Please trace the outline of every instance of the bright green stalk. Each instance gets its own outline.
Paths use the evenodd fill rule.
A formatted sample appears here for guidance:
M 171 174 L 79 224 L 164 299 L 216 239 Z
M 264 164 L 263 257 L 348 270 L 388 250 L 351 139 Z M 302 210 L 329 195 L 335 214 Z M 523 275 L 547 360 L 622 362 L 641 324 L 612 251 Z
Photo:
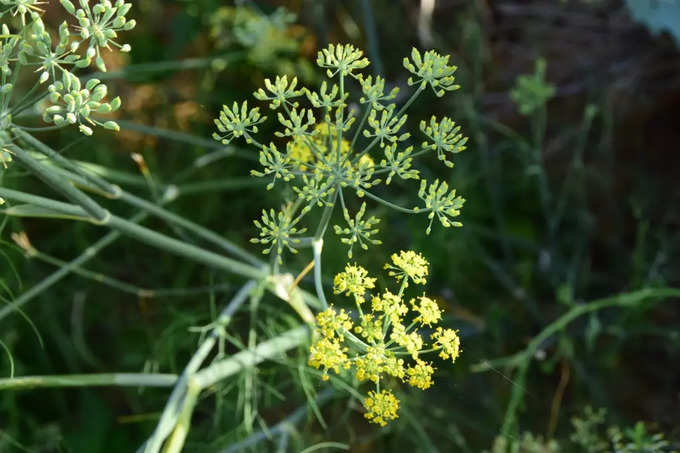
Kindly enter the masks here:
M 86 214 L 85 217 L 92 217 L 96 222 L 105 223 L 110 216 L 110 213 L 95 202 L 91 198 L 84 194 L 69 183 L 64 181 L 56 175 L 52 170 L 36 160 L 21 148 L 14 146 L 13 150 L 14 158 L 26 167 L 40 179 L 71 201 L 82 207 Z
M 323 246 L 323 237 L 330 220 L 340 189 L 339 187 L 332 196 L 332 200 L 324 209 L 321 220 L 314 237 L 312 240 L 312 244 L 314 255 L 314 278 L 317 295 L 324 309 L 328 307 L 328 303 L 324 294 L 321 271 L 322 266 L 321 257 Z
M 265 271 L 224 256 L 208 251 L 156 232 L 148 228 L 137 225 L 120 217 L 109 214 L 109 218 L 103 224 L 148 245 L 207 265 L 211 267 L 251 278 L 259 279 L 267 276 Z M 7 189 L 0 188 L 0 196 L 10 199 L 24 201 L 30 198 L 28 202 L 40 207 L 63 213 L 69 216 L 87 218 L 86 212 L 78 206 L 70 205 L 45 198 L 26 194 Z
M 367 191 L 362 192 L 368 197 L 386 206 L 401 212 L 409 214 L 417 214 L 426 213 L 430 210 L 422 209 L 424 210 L 419 210 L 404 208 L 381 198 Z
M 85 171 L 79 166 L 63 156 L 30 134 L 18 128 L 14 128 L 11 132 L 33 147 L 50 158 L 56 163 L 66 169 L 84 178 L 92 184 L 93 184 L 113 198 L 117 198 L 120 193 L 120 188 L 109 183 L 102 178 Z
M 324 239 L 321 238 L 313 240 L 312 245 L 313 249 L 314 269 L 314 279 L 316 292 L 318 297 L 321 302 L 323 309 L 325 309 L 329 306 L 324 292 L 322 279 L 321 260 L 321 256 L 323 248 L 323 240 Z
M 358 125 L 353 137 L 350 147 L 350 150 L 353 150 L 357 140 L 365 123 L 366 122 L 371 110 L 372 110 L 371 104 L 367 105 L 363 116 L 359 124 Z
M 174 374 L 123 373 L 106 373 L 102 374 L 83 374 L 63 375 L 41 376 L 29 376 L 0 379 L 0 391 L 9 391 L 28 390 L 38 388 L 92 387 L 104 386 L 121 387 L 170 387 L 177 381 L 178 376 Z
M 198 370 L 205 360 L 219 338 L 220 330 L 225 328 L 238 308 L 243 304 L 257 283 L 251 280 L 243 286 L 214 322 L 217 327 L 212 330 L 208 337 L 204 340 L 183 371 L 168 400 L 154 431 L 143 447 L 139 450 L 148 453 L 155 453 L 159 451 L 163 442 L 173 430 L 184 405 L 188 381 Z
M 164 220 L 172 225 L 178 226 L 192 232 L 203 239 L 218 246 L 224 250 L 234 255 L 255 266 L 261 266 L 264 264 L 259 259 L 230 241 L 208 229 L 173 213 L 156 204 L 143 199 L 123 190 L 119 187 L 116 187 L 118 192 L 117 198 L 133 206 L 140 208 L 153 215 Z M 63 174 L 68 178 L 85 188 L 93 189 L 83 177 L 69 172 L 63 169 L 57 169 L 57 171 Z M 173 185 L 166 188 L 166 193 L 172 194 L 174 188 L 174 194 L 170 198 L 179 196 L 179 189 Z
M 398 117 L 405 113 L 406 111 L 410 106 L 425 89 L 425 88 L 426 87 L 421 84 L 419 87 L 412 95 L 409 99 L 396 114 L 395 117 Z
M 197 373 L 195 376 L 196 383 L 201 389 L 205 389 L 213 385 L 226 378 L 234 375 L 246 368 L 252 367 L 277 356 L 306 342 L 309 336 L 309 330 L 307 326 L 302 326 L 290 330 L 272 339 L 259 344 L 254 350 L 244 350 L 227 359 L 222 360 Z
M 184 403 L 176 426 L 172 433 L 164 450 L 164 453 L 179 453 L 182 451 L 186 438 L 191 427 L 191 419 L 198 397 L 200 393 L 200 389 L 194 381 L 194 378 L 190 378 L 187 384 L 187 390 Z

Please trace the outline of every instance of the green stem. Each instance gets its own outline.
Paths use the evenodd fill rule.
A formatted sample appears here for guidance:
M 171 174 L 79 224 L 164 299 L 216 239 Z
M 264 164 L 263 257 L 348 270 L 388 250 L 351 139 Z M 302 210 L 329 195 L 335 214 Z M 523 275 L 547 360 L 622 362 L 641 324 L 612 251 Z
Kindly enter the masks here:
M 131 205 L 142 209 L 174 226 L 177 226 L 193 233 L 199 237 L 219 247 L 225 251 L 255 266 L 261 267 L 264 263 L 259 259 L 230 241 L 208 229 L 171 212 L 158 205 L 136 196 L 116 186 L 117 194 L 118 199 Z M 79 175 L 71 173 L 62 169 L 58 169 L 59 172 L 79 185 L 88 189 L 94 189 L 84 178 Z M 180 188 L 172 185 L 166 187 L 166 196 L 171 198 L 181 195 Z
M 63 375 L 41 376 L 29 376 L 0 379 L 0 391 L 10 391 L 27 390 L 39 388 L 93 387 L 101 386 L 136 387 L 170 387 L 176 383 L 178 376 L 173 374 L 122 373 L 105 373 L 103 374 L 83 374 Z
M 137 225 L 120 217 L 109 214 L 109 218 L 102 224 L 151 246 L 207 265 L 211 267 L 251 278 L 259 279 L 266 276 L 264 270 L 200 248 L 156 232 L 148 228 Z M 0 188 L 0 196 L 10 199 L 32 203 L 34 205 L 75 217 L 87 217 L 85 211 L 80 207 L 59 202 L 49 199 L 2 188 Z
M 91 217 L 98 222 L 105 223 L 111 215 L 109 212 L 73 186 L 59 177 L 50 169 L 36 160 L 21 148 L 14 146 L 13 151 L 14 157 L 19 161 L 39 178 L 68 199 L 82 207 L 87 217 Z
M 68 170 L 80 176 L 106 193 L 113 198 L 117 198 L 120 194 L 120 188 L 113 185 L 101 178 L 85 171 L 79 166 L 63 156 L 30 134 L 18 128 L 14 128 L 11 132 L 30 145 L 34 147 L 40 152 L 47 156 L 59 165 Z
M 21 309 L 21 307 L 36 297 L 44 292 L 79 267 L 95 257 L 98 253 L 121 237 L 121 233 L 117 231 L 111 231 L 89 247 L 79 256 L 71 261 L 61 268 L 42 280 L 40 282 L 7 305 L 0 309 L 0 321 L 12 312 Z M 129 220 L 134 223 L 140 222 L 148 217 L 148 213 L 140 212 Z
M 414 92 L 407 102 L 407 103 L 403 105 L 401 109 L 399 110 L 395 116 L 396 117 L 398 117 L 405 113 L 406 111 L 422 92 L 425 88 L 422 84 L 421 84 L 418 89 Z
M 321 257 L 323 246 L 323 239 L 319 238 L 313 240 L 314 277 L 315 287 L 317 295 L 322 304 L 322 308 L 325 309 L 328 307 L 328 303 L 324 293 L 322 277 L 321 265 Z
M 256 284 L 254 281 L 250 281 L 241 288 L 215 321 L 215 327 L 199 347 L 190 360 L 178 380 L 165 406 L 155 430 L 147 441 L 142 451 L 147 453 L 159 451 L 163 442 L 173 430 L 176 424 L 178 416 L 184 403 L 189 379 L 193 377 L 208 356 L 219 338 L 222 331 L 229 323 L 233 315 L 247 299 Z
M 195 378 L 196 384 L 202 389 L 207 388 L 226 378 L 234 375 L 246 368 L 252 367 L 277 356 L 306 342 L 309 336 L 309 330 L 307 326 L 301 326 L 288 331 L 272 339 L 262 343 L 252 350 L 244 350 L 227 359 L 217 362 L 205 369 L 196 373 Z
M 232 285 L 227 284 L 199 287 L 175 288 L 159 288 L 155 289 L 139 287 L 111 277 L 101 273 L 90 271 L 81 267 L 73 267 L 72 272 L 83 277 L 126 293 L 132 294 L 141 298 L 168 297 L 176 296 L 180 297 L 218 291 L 222 292 L 231 289 Z M 28 257 L 37 259 L 60 268 L 71 264 L 33 248 L 27 251 Z
M 494 361 L 488 361 L 473 367 L 472 371 L 483 371 L 494 369 L 495 365 L 502 365 L 518 367 L 518 370 L 510 401 L 507 408 L 501 432 L 503 436 L 508 437 L 515 423 L 517 412 L 525 391 L 524 384 L 529 366 L 539 347 L 550 337 L 563 329 L 574 320 L 586 314 L 612 306 L 633 307 L 650 298 L 657 299 L 680 297 L 680 288 L 647 288 L 635 292 L 622 294 L 608 298 L 598 300 L 574 307 L 566 313 L 543 329 L 529 344 L 524 350 L 508 358 Z
M 372 109 L 372 105 L 367 105 L 366 108 L 365 112 L 355 132 L 350 146 L 350 150 L 353 150 L 357 140 L 364 125 Z
M 424 213 L 429 211 L 425 210 L 419 210 L 404 208 L 381 198 L 369 192 L 364 190 L 363 193 L 370 198 L 384 205 L 394 209 L 398 211 L 410 214 L 419 214 Z

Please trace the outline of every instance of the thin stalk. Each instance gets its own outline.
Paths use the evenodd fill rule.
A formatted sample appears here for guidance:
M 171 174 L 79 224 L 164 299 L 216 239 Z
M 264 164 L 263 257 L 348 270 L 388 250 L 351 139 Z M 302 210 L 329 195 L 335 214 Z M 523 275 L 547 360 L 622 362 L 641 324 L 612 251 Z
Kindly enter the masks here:
M 182 60 L 174 60 L 130 65 L 119 71 L 98 72 L 88 75 L 85 79 L 96 78 L 102 80 L 108 80 L 120 78 L 127 78 L 138 75 L 146 74 L 163 73 L 171 71 L 179 71 L 201 69 L 212 66 L 216 63 L 224 63 L 225 65 L 237 62 L 244 59 L 248 54 L 244 51 L 237 51 L 211 57 L 201 58 L 190 58 Z
M 15 299 L 9 304 L 0 309 L 0 321 L 12 312 L 20 310 L 24 305 L 42 293 L 67 276 L 76 269 L 95 257 L 99 252 L 114 242 L 123 235 L 117 231 L 111 231 L 89 247 L 80 255 L 41 281 L 33 287 Z M 147 218 L 148 214 L 144 212 L 139 212 L 130 219 L 130 222 L 135 223 L 141 222 Z
M 195 376 L 196 383 L 201 389 L 205 389 L 226 378 L 234 375 L 246 368 L 252 367 L 277 356 L 306 342 L 309 336 L 309 330 L 307 326 L 301 326 L 290 330 L 272 339 L 259 344 L 254 350 L 244 350 L 227 359 L 222 360 L 213 364 L 207 368 L 198 372 Z
M 101 273 L 90 271 L 81 267 L 75 267 L 71 270 L 75 274 L 126 293 L 132 294 L 141 298 L 168 297 L 180 297 L 201 294 L 216 291 L 222 292 L 227 291 L 233 286 L 229 284 L 222 284 L 210 286 L 179 288 L 144 288 L 113 278 Z M 34 248 L 32 248 L 26 252 L 30 259 L 31 257 L 60 268 L 64 266 L 68 266 L 70 263 L 52 256 L 44 253 Z
M 148 245 L 207 265 L 211 267 L 255 279 L 263 278 L 266 274 L 264 270 L 255 267 L 178 240 L 162 234 L 148 228 L 137 225 L 127 220 L 109 213 L 109 219 L 101 223 L 107 226 Z M 37 206 L 64 213 L 70 216 L 87 217 L 85 211 L 80 207 L 59 202 L 49 199 L 6 189 L 0 187 L 0 195 L 8 199 L 21 200 L 29 199 Z
M 263 262 L 259 259 L 230 241 L 208 229 L 171 212 L 156 204 L 134 195 L 118 187 L 118 199 L 131 205 L 142 209 L 174 226 L 180 227 L 193 233 L 199 237 L 219 247 L 225 251 L 255 266 L 262 266 Z M 67 177 L 82 186 L 89 189 L 93 189 L 84 178 L 64 170 L 58 170 Z M 166 194 L 171 197 L 180 195 L 180 188 L 171 185 L 166 187 Z
M 324 292 L 321 271 L 321 257 L 323 246 L 323 239 L 316 239 L 313 241 L 314 269 L 314 279 L 317 296 L 321 302 L 323 309 L 325 309 L 329 306 Z
M 114 387 L 169 387 L 175 384 L 178 378 L 175 374 L 124 373 L 105 373 L 103 374 L 83 374 L 40 376 L 28 376 L 0 379 L 0 391 L 10 391 L 29 390 L 39 388 L 95 387 L 107 386 Z
M 503 436 L 508 437 L 515 423 L 517 411 L 525 391 L 524 384 L 529 366 L 537 350 L 548 339 L 565 328 L 574 320 L 589 313 L 613 306 L 628 307 L 635 307 L 645 300 L 650 299 L 680 298 L 680 288 L 647 288 L 634 292 L 621 294 L 574 307 L 543 329 L 529 344 L 526 348 L 510 357 L 491 361 L 486 361 L 472 367 L 473 372 L 486 371 L 501 366 L 517 367 L 518 369 L 510 401 L 507 408 L 501 432 Z
M 19 147 L 14 146 L 13 151 L 14 157 L 45 183 L 63 195 L 71 201 L 82 207 L 87 216 L 91 217 L 98 222 L 103 223 L 109 219 L 111 214 L 90 198 L 72 185 L 57 176 L 52 170 L 36 160 L 28 153 Z
M 116 120 L 119 126 L 123 129 L 174 141 L 185 144 L 207 148 L 207 149 L 222 150 L 226 148 L 233 150 L 234 155 L 253 161 L 257 161 L 258 157 L 254 153 L 230 146 L 226 147 L 217 141 L 208 139 L 202 137 L 175 131 L 143 125 L 131 121 L 123 120 Z
M 314 237 L 312 240 L 312 244 L 314 256 L 314 278 L 317 295 L 324 309 L 328 307 L 328 303 L 324 293 L 321 271 L 322 265 L 321 260 L 321 256 L 323 248 L 323 238 L 331 217 L 338 195 L 338 189 L 332 196 L 332 200 L 324 209 L 321 220 Z
M 363 116 L 359 124 L 358 125 L 353 137 L 350 147 L 350 150 L 353 150 L 357 140 L 364 125 L 372 109 L 372 105 L 367 105 Z
M 164 453 L 179 453 L 182 451 L 186 438 L 191 427 L 191 418 L 200 392 L 200 388 L 195 383 L 191 377 L 187 385 L 187 390 L 184 403 L 175 428 L 172 433 L 164 450 Z
M 34 147 L 40 152 L 47 156 L 59 165 L 68 170 L 82 177 L 106 193 L 111 197 L 116 199 L 119 195 L 121 189 L 109 183 L 102 178 L 85 171 L 78 165 L 63 156 L 30 134 L 18 128 L 14 128 L 11 132 L 30 145 Z
M 370 198 L 384 205 L 404 213 L 413 214 L 419 214 L 429 212 L 428 210 L 418 210 L 406 208 L 399 206 L 381 198 L 369 192 L 364 190 L 363 193 Z
M 412 95 L 409 99 L 396 114 L 395 117 L 398 117 L 405 113 L 406 111 L 422 92 L 425 88 L 422 84 L 419 87 Z
M 148 452 L 158 452 L 163 442 L 172 431 L 180 414 L 185 398 L 189 378 L 194 376 L 209 354 L 220 336 L 221 331 L 229 324 L 233 315 L 247 299 L 255 285 L 256 281 L 248 281 L 238 292 L 214 322 L 216 326 L 195 352 L 180 376 L 168 400 L 154 431 L 140 451 Z
M 341 149 L 342 135 L 344 124 L 344 114 L 345 108 L 342 104 L 340 111 L 339 125 L 336 123 L 337 132 L 336 155 L 336 162 L 340 163 L 341 159 Z M 341 72 L 339 76 L 340 84 L 340 99 L 344 102 L 344 74 Z
M 206 368 L 193 374 L 188 377 L 186 394 L 175 418 L 180 423 L 169 426 L 173 434 L 169 441 L 166 451 L 175 453 L 181 450 L 188 426 L 196 399 L 201 391 L 217 383 L 246 369 L 251 368 L 267 360 L 272 359 L 285 352 L 298 346 L 307 341 L 310 332 L 305 325 L 286 332 L 270 340 L 260 343 L 256 348 L 244 350 L 229 358 L 218 361 Z M 163 440 L 154 437 L 148 441 L 144 450 L 144 453 L 157 452 Z M 180 439 L 175 439 L 178 427 Z
M 16 113 L 15 111 L 22 106 L 23 103 L 28 100 L 30 96 L 34 93 L 36 89 L 38 89 L 41 85 L 38 80 L 33 86 L 20 100 L 16 102 L 15 107 L 13 107 L 10 113 L 13 115 Z

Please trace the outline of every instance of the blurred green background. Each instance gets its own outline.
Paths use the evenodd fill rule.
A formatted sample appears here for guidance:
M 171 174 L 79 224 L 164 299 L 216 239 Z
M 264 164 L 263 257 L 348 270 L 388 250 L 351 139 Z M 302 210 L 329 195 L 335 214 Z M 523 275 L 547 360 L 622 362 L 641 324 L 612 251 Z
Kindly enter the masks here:
M 350 42 L 365 50 L 375 71 L 385 75 L 389 84 L 406 85 L 402 61 L 413 46 L 452 55 L 461 89 L 442 100 L 416 103 L 409 114 L 415 131 L 418 120 L 434 114 L 454 117 L 471 139 L 452 170 L 433 163 L 423 173 L 445 179 L 467 199 L 460 229 L 436 229 L 426 237 L 422 220 L 380 210 L 383 244 L 359 259 L 366 268 L 378 268 L 393 251 L 409 247 L 429 258 L 433 275 L 429 290 L 445 308 L 447 325 L 460 329 L 464 351 L 456 367 L 437 370 L 437 385 L 426 392 L 405 392 L 403 417 L 387 430 L 374 429 L 340 397 L 320 408 L 326 427 L 309 411 L 303 415 L 285 451 L 299 451 L 322 440 L 345 442 L 355 451 L 443 451 L 479 452 L 493 448 L 514 385 L 523 385 L 525 393 L 519 414 L 520 431 L 557 439 L 563 451 L 586 451 L 570 440 L 573 416 L 582 416 L 585 406 L 607 409 L 607 423 L 630 427 L 638 420 L 680 445 L 680 310 L 676 300 L 641 303 L 632 308 L 599 311 L 574 322 L 541 345 L 525 382 L 518 383 L 501 367 L 480 373 L 472 365 L 521 351 L 546 325 L 577 304 L 644 288 L 680 285 L 680 54 L 677 44 L 679 2 L 651 2 L 647 13 L 642 3 L 617 1 L 423 0 L 302 0 L 292 1 L 136 0 L 132 15 L 139 23 L 128 39 L 134 49 L 127 59 L 112 53 L 106 62 L 114 76 L 110 88 L 124 100 L 120 134 L 99 134 L 95 147 L 73 133 L 51 133 L 49 142 L 72 157 L 118 170 L 140 194 L 150 198 L 219 145 L 210 141 L 213 120 L 222 105 L 246 98 L 269 76 L 294 73 L 310 87 L 318 83 L 314 65 L 315 52 L 330 42 Z M 24 314 L 1 320 L 0 339 L 13 354 L 17 375 L 155 370 L 179 372 L 198 340 L 189 327 L 207 324 L 229 295 L 139 298 L 73 275 L 27 304 Z M 166 389 L 63 389 L 0 393 L 0 451 L 73 452 L 134 451 L 149 434 L 168 394 Z M 254 234 L 252 220 L 281 199 L 248 177 L 255 155 L 238 149 L 234 155 L 196 169 L 188 179 L 195 191 L 173 203 L 172 210 L 244 245 Z M 69 261 L 105 233 L 91 226 L 50 220 L 11 221 L 2 233 L 3 300 L 12 300 L 56 269 L 23 256 L 9 238 L 10 232 L 25 230 L 38 250 Z M 97 256 L 87 268 L 143 288 L 232 284 L 227 277 L 123 238 Z M 200 404 L 186 451 L 221 451 L 263 427 L 242 427 L 238 414 L 240 385 L 238 381 Z M 272 426 L 305 402 L 305 394 L 292 377 L 282 384 L 279 373 L 265 366 L 259 376 L 262 419 Z M 347 262 L 345 247 L 329 240 L 325 260 L 329 276 Z M 4 183 L 37 191 L 43 187 L 16 169 L 5 176 Z M 262 309 L 280 324 L 295 314 L 272 301 Z M 417 195 L 396 183 L 391 193 L 401 205 L 414 205 Z M 232 323 L 233 337 L 242 338 L 249 325 L 245 312 Z M 48 3 L 46 21 L 58 24 L 60 11 L 56 2 Z M 145 180 L 131 154 L 143 155 L 151 179 Z M 250 451 L 277 451 L 277 441 L 263 440 Z M 537 442 L 525 452 L 553 452 L 547 442 Z M 303 254 L 287 264 L 301 270 L 310 258 Z M 671 4 L 660 25 L 655 4 Z M 9 375 L 8 358 L 1 356 L 0 373 Z M 172 232 L 158 221 L 147 225 Z M 271 386 L 287 397 L 278 401 Z

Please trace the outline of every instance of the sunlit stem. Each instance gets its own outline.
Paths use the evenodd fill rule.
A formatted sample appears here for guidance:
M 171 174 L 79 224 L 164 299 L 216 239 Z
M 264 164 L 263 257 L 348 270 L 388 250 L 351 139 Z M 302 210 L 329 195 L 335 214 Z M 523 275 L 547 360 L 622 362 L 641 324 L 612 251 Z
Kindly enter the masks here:
M 95 387 L 109 386 L 110 387 L 171 387 L 177 380 L 178 376 L 174 374 L 121 373 L 105 373 L 101 374 L 83 374 L 61 375 L 33 376 L 25 376 L 0 379 L 0 390 L 10 390 L 14 391 L 41 388 Z

